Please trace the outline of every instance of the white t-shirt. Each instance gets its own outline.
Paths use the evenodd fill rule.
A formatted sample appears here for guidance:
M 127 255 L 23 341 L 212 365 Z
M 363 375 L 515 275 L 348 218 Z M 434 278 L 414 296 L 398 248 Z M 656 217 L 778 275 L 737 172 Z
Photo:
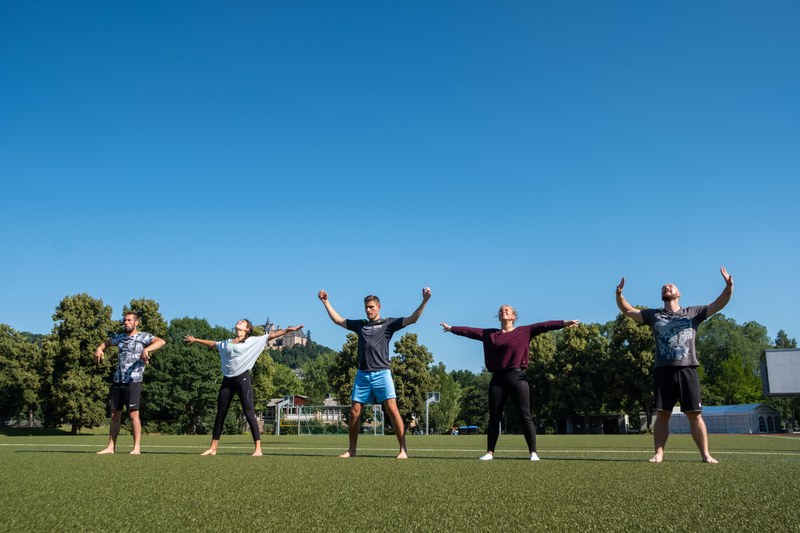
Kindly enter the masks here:
M 220 355 L 221 360 L 222 372 L 225 377 L 235 377 L 251 369 L 266 346 L 268 339 L 268 335 L 261 336 L 252 336 L 240 343 L 234 343 L 232 339 L 221 341 L 215 343 Z

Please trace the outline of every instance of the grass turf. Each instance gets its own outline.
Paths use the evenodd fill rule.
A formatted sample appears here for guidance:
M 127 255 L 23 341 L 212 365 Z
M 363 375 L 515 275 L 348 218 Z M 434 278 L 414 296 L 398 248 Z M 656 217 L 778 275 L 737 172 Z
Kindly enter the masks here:
M 346 448 L 346 436 L 263 436 L 265 458 L 251 458 L 252 444 L 248 436 L 223 436 L 217 457 L 198 457 L 209 444 L 209 436 L 144 436 L 142 456 L 130 456 L 131 436 L 121 436 L 117 456 L 95 456 L 107 441 L 105 436 L 0 436 L 0 531 L 186 531 L 250 531 L 257 528 L 275 531 L 509 531 L 514 530 L 581 531 L 636 530 L 683 531 L 799 531 L 800 523 L 796 510 L 800 488 L 800 438 L 789 436 L 711 435 L 711 448 L 720 465 L 703 465 L 689 435 L 671 435 L 664 464 L 650 465 L 651 436 L 539 436 L 538 446 L 542 461 L 530 463 L 522 436 L 502 435 L 494 462 L 476 461 L 485 449 L 485 436 L 409 436 L 410 461 L 396 461 L 397 443 L 393 436 L 360 436 L 358 458 L 343 460 L 335 456 Z

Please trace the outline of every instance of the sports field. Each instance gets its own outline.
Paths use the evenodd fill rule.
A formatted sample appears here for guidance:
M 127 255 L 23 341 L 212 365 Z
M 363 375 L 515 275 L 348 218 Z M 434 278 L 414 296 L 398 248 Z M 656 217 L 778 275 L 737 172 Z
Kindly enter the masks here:
M 395 461 L 396 441 L 392 436 L 361 436 L 358 457 L 346 460 L 335 457 L 346 448 L 346 436 L 264 436 L 265 457 L 251 458 L 252 444 L 248 436 L 223 436 L 217 457 L 198 457 L 208 444 L 209 436 L 144 436 L 142 456 L 130 456 L 131 436 L 121 436 L 117 456 L 95 456 L 105 444 L 106 436 L 0 436 L 0 531 L 606 531 L 610 530 L 707 531 L 800 531 L 800 438 L 788 435 L 748 436 L 711 435 L 711 448 L 720 465 L 702 464 L 689 436 L 670 436 L 665 463 L 650 465 L 651 436 L 539 436 L 540 462 L 529 462 L 522 436 L 502 435 L 494 462 L 477 461 L 485 446 L 484 436 L 417 436 L 408 438 L 411 460 Z

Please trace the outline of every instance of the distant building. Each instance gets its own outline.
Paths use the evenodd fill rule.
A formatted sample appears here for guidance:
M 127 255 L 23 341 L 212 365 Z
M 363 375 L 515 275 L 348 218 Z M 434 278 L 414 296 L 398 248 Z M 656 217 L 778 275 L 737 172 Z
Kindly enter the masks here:
M 292 332 L 288 332 L 283 336 L 273 339 L 268 342 L 268 348 L 273 349 L 280 350 L 286 347 L 290 347 L 300 344 L 298 345 L 306 346 L 308 342 L 308 338 L 302 329 Z M 280 325 L 276 327 L 268 317 L 264 328 L 267 335 L 268 334 L 281 329 Z
M 781 431 L 780 413 L 775 409 L 763 403 L 756 403 L 752 404 L 727 405 L 719 406 L 704 406 L 702 412 L 702 416 L 707 428 L 708 433 L 744 433 L 748 434 L 761 433 L 775 433 Z M 680 411 L 680 407 L 676 405 L 669 421 L 669 427 L 670 433 L 690 433 L 690 428 L 687 417 Z

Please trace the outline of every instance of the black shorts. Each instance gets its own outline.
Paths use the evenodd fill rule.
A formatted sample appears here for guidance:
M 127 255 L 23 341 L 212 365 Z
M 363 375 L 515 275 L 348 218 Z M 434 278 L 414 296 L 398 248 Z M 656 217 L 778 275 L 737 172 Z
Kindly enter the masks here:
M 123 407 L 127 407 L 128 412 L 138 411 L 140 407 L 141 386 L 142 382 L 118 383 L 112 383 L 110 393 L 109 406 L 112 411 L 121 411 Z
M 671 411 L 678 401 L 682 412 L 691 411 L 702 411 L 701 396 L 699 378 L 695 367 L 678 367 L 667 366 L 654 369 L 654 397 L 656 410 Z

